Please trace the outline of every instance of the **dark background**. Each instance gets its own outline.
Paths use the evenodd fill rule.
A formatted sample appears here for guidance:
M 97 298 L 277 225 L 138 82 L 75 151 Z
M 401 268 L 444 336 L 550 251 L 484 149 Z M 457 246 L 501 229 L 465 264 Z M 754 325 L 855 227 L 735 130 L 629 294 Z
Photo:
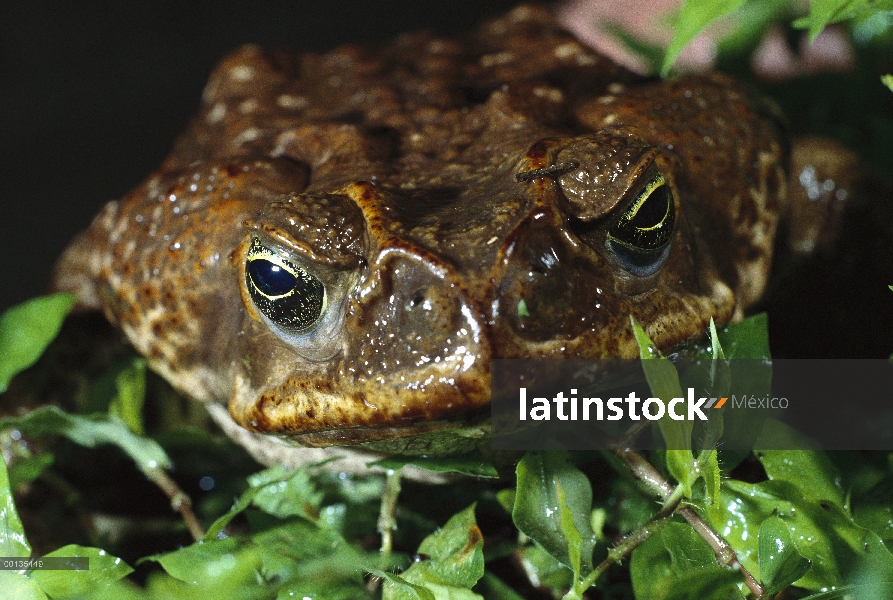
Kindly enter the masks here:
M 233 48 L 248 42 L 291 50 L 323 52 L 345 43 L 380 44 L 402 32 L 426 27 L 450 35 L 469 29 L 486 16 L 496 16 L 517 3 L 513 0 L 389 1 L 308 2 L 297 0 L 246 2 L 211 0 L 136 2 L 87 2 L 38 0 L 0 3 L 0 260 L 0 310 L 44 292 L 54 260 L 77 231 L 85 228 L 104 202 L 124 195 L 158 166 L 198 106 L 201 92 L 213 64 Z
M 0 3 L 0 310 L 44 292 L 54 260 L 73 236 L 85 227 L 106 201 L 123 196 L 157 167 L 198 107 L 203 86 L 215 62 L 238 45 L 249 42 L 298 51 L 324 52 L 344 43 L 381 44 L 402 32 L 426 27 L 447 34 L 460 34 L 487 16 L 496 16 L 516 4 L 515 0 L 342 1 L 329 3 L 288 0 L 248 4 L 227 0 L 132 2 L 37 1 Z M 893 294 L 885 287 L 893 282 L 893 186 L 889 165 L 893 157 L 893 96 L 878 83 L 877 74 L 893 70 L 893 57 L 889 51 L 883 64 L 870 56 L 871 72 L 788 82 L 787 89 L 770 91 L 791 120 L 794 132 L 817 132 L 843 140 L 887 179 L 880 187 L 870 190 L 844 221 L 844 234 L 835 247 L 791 269 L 789 261 L 777 260 L 768 301 L 756 308 L 768 311 L 773 354 L 780 357 L 884 357 L 893 350 Z M 831 99 L 825 104 L 814 101 L 820 95 Z

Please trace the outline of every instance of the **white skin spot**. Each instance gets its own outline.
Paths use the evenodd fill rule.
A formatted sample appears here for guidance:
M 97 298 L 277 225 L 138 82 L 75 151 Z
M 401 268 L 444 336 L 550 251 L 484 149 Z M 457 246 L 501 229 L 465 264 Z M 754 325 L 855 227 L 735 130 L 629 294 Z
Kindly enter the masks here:
M 444 53 L 449 51 L 450 46 L 441 40 L 433 40 L 427 45 L 426 51 L 431 54 L 439 54 Z
M 554 50 L 554 55 L 560 59 L 565 59 L 580 53 L 581 49 L 580 45 L 574 42 L 569 42 L 557 46 Z
M 255 99 L 251 98 L 252 99 L 247 99 L 240 103 L 238 109 L 240 113 L 245 114 L 249 114 L 255 111 L 259 103 Z
M 213 106 L 206 116 L 206 122 L 211 125 L 215 124 L 219 122 L 225 117 L 226 113 L 226 107 L 221 101 Z
M 520 6 L 512 11 L 509 15 L 513 22 L 522 22 L 533 18 L 534 14 L 529 7 L 525 6 Z
M 238 146 L 244 143 L 250 142 L 255 140 L 261 136 L 261 130 L 252 127 L 244 130 L 239 134 L 232 140 L 232 146 Z
M 235 81 L 248 81 L 252 79 L 254 75 L 254 70 L 250 67 L 246 65 L 240 65 L 235 67 L 231 70 L 229 74 L 231 79 Z
M 564 98 L 562 91 L 556 88 L 538 87 L 533 90 L 533 92 L 536 96 L 550 101 L 556 103 L 562 102 Z
M 309 103 L 305 97 L 283 94 L 277 97 L 277 103 L 280 107 L 288 109 L 294 109 L 296 110 L 305 108 Z
M 489 67 L 511 63 L 515 58 L 513 53 L 509 52 L 501 52 L 499 53 L 491 54 L 480 57 L 480 65 L 485 68 Z

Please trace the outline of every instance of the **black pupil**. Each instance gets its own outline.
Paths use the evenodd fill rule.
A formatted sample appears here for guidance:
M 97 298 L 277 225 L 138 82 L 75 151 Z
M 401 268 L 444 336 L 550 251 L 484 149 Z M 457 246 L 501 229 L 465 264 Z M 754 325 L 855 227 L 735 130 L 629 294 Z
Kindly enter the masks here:
M 654 189 L 647 199 L 643 202 L 636 214 L 631 221 L 631 224 L 638 229 L 647 229 L 652 228 L 661 223 L 667 213 L 668 198 L 666 185 L 660 185 L 658 188 Z
M 247 266 L 248 273 L 258 290 L 264 294 L 272 297 L 284 295 L 291 291 L 295 286 L 297 282 L 296 278 L 290 273 L 280 266 L 264 259 L 256 259 L 249 262 Z

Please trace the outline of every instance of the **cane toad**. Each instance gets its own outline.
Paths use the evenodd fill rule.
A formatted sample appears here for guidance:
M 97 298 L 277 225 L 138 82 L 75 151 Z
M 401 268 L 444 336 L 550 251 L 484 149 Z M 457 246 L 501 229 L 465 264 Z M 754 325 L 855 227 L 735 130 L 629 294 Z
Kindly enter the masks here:
M 737 317 L 763 293 L 778 216 L 785 199 L 785 146 L 767 112 L 733 80 L 717 74 L 662 82 L 640 78 L 578 43 L 542 8 L 523 6 L 482 26 L 463 43 L 425 33 L 405 35 L 378 52 L 349 45 L 323 55 L 294 56 L 246 45 L 216 67 L 203 93 L 201 110 L 157 172 L 123 199 L 109 203 L 67 250 L 56 269 L 55 288 L 76 291 L 81 307 L 99 308 L 174 387 L 195 399 L 220 407 L 243 429 L 320 447 L 401 438 L 487 419 L 490 361 L 494 357 L 634 357 L 638 351 L 628 319 L 633 314 L 660 348 L 669 348 L 703 333 L 711 317 L 723 324 Z

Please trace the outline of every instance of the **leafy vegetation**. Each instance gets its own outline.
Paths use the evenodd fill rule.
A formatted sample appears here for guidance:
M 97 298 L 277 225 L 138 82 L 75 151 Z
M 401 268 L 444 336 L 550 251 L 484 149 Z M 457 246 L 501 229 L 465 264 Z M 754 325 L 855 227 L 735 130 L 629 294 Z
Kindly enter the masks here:
M 802 4 L 793 0 L 684 0 L 674 18 L 674 34 L 656 69 L 664 76 L 668 75 L 680 53 L 696 36 L 713 23 L 724 21 L 724 31 L 718 42 L 718 53 L 736 56 L 754 51 L 767 28 L 783 19 L 789 19 L 801 14 Z M 794 27 L 808 30 L 811 42 L 829 25 L 845 21 L 849 22 L 863 38 L 888 38 L 893 14 L 893 3 L 889 0 L 812 0 L 807 14 L 793 20 Z
M 242 479 L 243 490 L 231 508 L 198 526 L 195 542 L 129 562 L 96 547 L 70 543 L 42 556 L 90 557 L 89 571 L 1 570 L 4 587 L 28 598 L 131 598 L 162 599 L 212 595 L 238 598 L 281 597 L 414 599 L 519 598 L 532 584 L 568 599 L 591 597 L 591 586 L 612 597 L 717 599 L 746 597 L 749 587 L 771 595 L 794 584 L 794 598 L 877 597 L 893 584 L 893 557 L 886 545 L 891 538 L 889 491 L 893 468 L 855 455 L 832 457 L 816 452 L 759 451 L 750 457 L 713 450 L 673 450 L 647 457 L 625 450 L 602 456 L 597 453 L 529 452 L 517 464 L 515 482 L 481 479 L 445 494 L 440 487 L 425 492 L 445 497 L 444 504 L 467 503 L 466 508 L 444 521 L 429 506 L 415 506 L 410 495 L 396 512 L 401 549 L 415 552 L 415 559 L 398 550 L 383 554 L 369 534 L 381 518 L 379 502 L 386 485 L 380 477 L 340 477 L 330 470 L 270 468 Z M 174 463 L 157 441 L 135 434 L 120 417 L 122 398 L 141 398 L 146 389 L 144 369 L 115 365 L 104 413 L 77 415 L 49 406 L 0 421 L 6 449 L 15 448 L 11 462 L 19 487 L 47 474 L 48 460 L 26 477 L 22 468 L 39 456 L 20 441 L 59 435 L 85 447 L 112 444 L 133 460 L 137 468 L 168 492 L 162 469 Z M 712 333 L 708 348 L 699 350 L 705 359 L 768 356 L 765 318 L 761 315 Z M 0 551 L 6 557 L 31 558 L 34 554 L 17 510 L 5 465 L 0 465 Z M 681 395 L 680 386 L 689 384 L 668 361 L 655 353 L 643 330 L 635 323 L 647 376 L 656 395 Z M 476 514 L 517 529 L 514 536 L 481 531 Z M 735 476 L 746 462 L 759 463 L 766 475 L 757 482 Z M 500 578 L 506 564 L 519 564 L 528 582 Z M 691 428 L 673 430 L 674 423 L 661 431 L 665 437 L 691 438 Z M 611 473 L 610 485 L 593 488 L 593 472 Z M 720 369 L 713 384 L 727 391 L 730 375 Z M 140 586 L 129 577 L 136 566 L 145 571 Z M 627 573 L 617 566 L 632 555 Z M 168 494 L 173 502 L 184 502 L 177 491 Z M 245 532 L 232 525 L 240 521 L 249 523 Z M 468 459 L 457 463 L 456 470 L 467 469 Z M 61 323 L 64 310 L 51 317 Z
M 600 453 L 532 452 L 517 458 L 514 478 L 498 478 L 496 467 L 480 456 L 391 458 L 378 465 L 398 471 L 403 464 L 464 475 L 461 485 L 427 486 L 405 482 L 399 497 L 392 478 L 341 475 L 329 465 L 296 470 L 275 467 L 258 472 L 240 449 L 208 433 L 192 408 L 177 409 L 177 399 L 146 371 L 144 360 L 130 356 L 110 362 L 100 374 L 79 381 L 67 410 L 45 405 L 26 412 L 5 405 L 0 430 L 0 556 L 9 558 L 88 557 L 90 570 L 0 570 L 0 589 L 9 598 L 110 598 L 163 600 L 198 597 L 252 598 L 399 599 L 638 598 L 652 600 L 770 598 L 783 591 L 785 600 L 875 599 L 893 597 L 893 458 L 888 455 L 761 450 L 749 453 L 709 449 L 640 453 L 620 451 Z M 660 65 L 667 72 L 679 50 L 706 25 L 724 17 L 736 21 L 719 48 L 733 55 L 753 46 L 769 22 L 794 14 L 790 0 L 687 0 L 679 12 L 677 34 Z M 0 315 L 0 393 L 6 391 L 15 375 L 32 366 L 57 333 L 74 299 L 58 295 L 33 300 Z M 711 333 L 701 358 L 718 362 L 710 389 L 719 397 L 741 375 L 723 368 L 725 358 L 769 357 L 766 316 L 760 315 Z M 890 1 L 822 0 L 794 23 L 814 36 L 827 24 L 844 20 L 872 41 L 889 37 Z M 648 381 L 656 396 L 678 396 L 687 376 L 654 351 L 642 328 L 634 324 Z M 684 448 L 693 431 L 683 422 L 662 423 L 660 432 L 672 448 Z M 96 466 L 104 478 L 85 480 L 79 474 Z M 150 408 L 159 394 L 166 399 L 165 409 Z M 781 435 L 796 436 L 780 424 L 771 424 Z M 107 506 L 104 499 L 118 494 L 122 502 Z

